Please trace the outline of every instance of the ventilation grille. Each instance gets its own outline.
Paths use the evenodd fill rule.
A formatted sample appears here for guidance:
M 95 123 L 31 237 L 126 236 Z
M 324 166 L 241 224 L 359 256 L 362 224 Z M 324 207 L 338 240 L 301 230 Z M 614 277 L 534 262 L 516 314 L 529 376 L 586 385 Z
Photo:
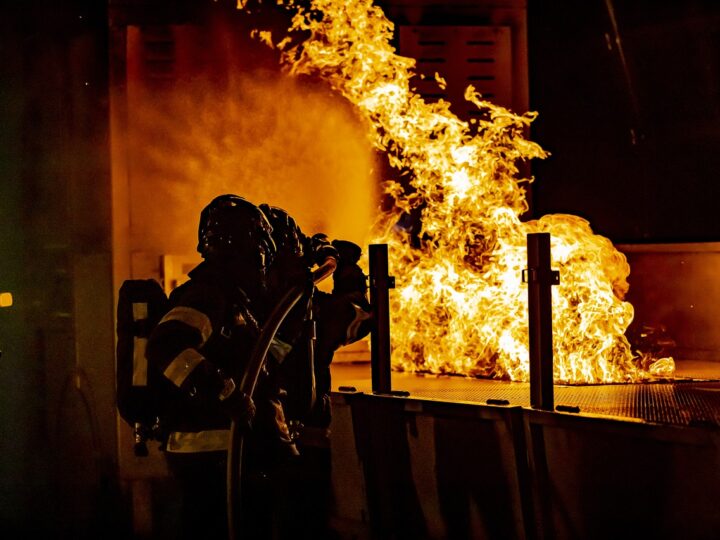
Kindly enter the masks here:
M 451 102 L 453 111 L 462 118 L 468 119 L 478 115 L 477 108 L 464 100 L 464 92 L 468 85 L 472 85 L 489 101 L 512 109 L 512 57 L 510 28 L 502 26 L 399 26 L 399 53 L 417 60 L 416 73 L 426 78 L 415 77 L 412 83 L 417 92 L 428 102 L 435 102 L 441 99 Z M 435 80 L 436 73 L 445 79 L 447 86 L 445 90 L 441 89 Z
M 166 25 L 162 26 L 153 26 L 143 27 L 141 32 L 143 69 L 146 79 L 160 83 L 173 81 L 175 77 L 175 63 L 176 58 L 175 49 L 175 42 L 172 27 Z

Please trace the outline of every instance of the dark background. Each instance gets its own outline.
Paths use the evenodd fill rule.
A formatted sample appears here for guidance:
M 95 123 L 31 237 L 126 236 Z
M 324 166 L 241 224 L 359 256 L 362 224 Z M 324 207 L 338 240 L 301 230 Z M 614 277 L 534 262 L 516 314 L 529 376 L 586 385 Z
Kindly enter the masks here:
M 720 160 L 720 3 L 708 0 L 668 1 L 635 0 L 543 1 L 529 0 L 528 13 L 530 106 L 539 113 L 530 136 L 552 154 L 548 159 L 534 163 L 533 215 L 557 212 L 573 213 L 589 219 L 595 231 L 617 242 L 683 242 L 720 240 L 720 223 L 717 218 Z M 609 6 L 613 9 L 625 60 L 625 69 L 617 46 Z

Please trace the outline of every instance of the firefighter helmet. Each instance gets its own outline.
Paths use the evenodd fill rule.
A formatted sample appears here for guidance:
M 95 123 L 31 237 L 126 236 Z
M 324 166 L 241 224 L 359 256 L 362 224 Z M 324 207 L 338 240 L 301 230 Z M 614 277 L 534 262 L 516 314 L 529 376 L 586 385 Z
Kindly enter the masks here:
M 257 206 L 242 197 L 226 193 L 215 198 L 202 210 L 199 222 L 197 251 L 206 259 L 225 261 L 243 260 L 253 264 L 263 272 L 267 269 L 275 255 L 277 250 L 272 237 L 272 227 L 267 218 Z
M 304 253 L 304 244 L 308 241 L 295 221 L 284 209 L 263 203 L 258 206 L 271 223 L 273 238 L 277 247 L 278 254 L 297 257 L 303 257 Z

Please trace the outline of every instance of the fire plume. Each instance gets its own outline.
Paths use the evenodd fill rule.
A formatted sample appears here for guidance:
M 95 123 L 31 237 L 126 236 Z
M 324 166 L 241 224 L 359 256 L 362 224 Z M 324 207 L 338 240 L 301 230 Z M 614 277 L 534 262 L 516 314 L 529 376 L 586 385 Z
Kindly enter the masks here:
M 553 289 L 554 380 L 569 383 L 627 382 L 674 374 L 674 362 L 668 358 L 642 364 L 624 334 L 633 317 L 633 306 L 624 300 L 630 268 L 625 257 L 604 237 L 594 234 L 588 222 L 573 215 L 549 215 L 533 221 L 520 220 L 528 208 L 525 186 L 534 179 L 522 177 L 518 163 L 547 156 L 544 150 L 525 136 L 536 113 L 516 114 L 484 99 L 470 86 L 464 95 L 481 113 L 476 121 L 466 122 L 453 115 L 447 102 L 428 103 L 410 87 L 416 60 L 398 55 L 392 46 L 393 24 L 371 0 L 313 0 L 308 7 L 284 3 L 295 10 L 290 34 L 304 36 L 301 42 L 286 39 L 278 45 L 290 73 L 319 76 L 355 106 L 367 123 L 370 140 L 409 181 L 386 181 L 384 192 L 394 200 L 394 210 L 380 214 L 373 241 L 389 244 L 390 270 L 398 285 L 391 295 L 393 365 L 397 370 L 489 376 L 517 381 L 528 380 L 527 291 L 520 274 L 526 265 L 526 234 L 547 231 L 551 236 L 553 267 L 559 271 L 561 284 Z M 416 229 L 406 225 L 408 216 L 418 216 Z

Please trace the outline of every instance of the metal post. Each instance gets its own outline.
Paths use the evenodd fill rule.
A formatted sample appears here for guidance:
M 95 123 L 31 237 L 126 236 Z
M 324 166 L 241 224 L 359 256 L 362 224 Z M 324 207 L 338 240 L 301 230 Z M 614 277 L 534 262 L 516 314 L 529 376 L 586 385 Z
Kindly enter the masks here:
M 388 275 L 388 244 L 370 244 L 369 249 L 370 298 L 373 314 L 374 322 L 371 332 L 371 364 L 372 392 L 377 393 L 391 393 L 390 329 L 389 304 L 389 289 L 395 286 L 394 278 Z
M 522 279 L 528 284 L 529 359 L 531 407 L 546 410 L 554 410 L 553 381 L 552 307 L 551 286 L 559 283 L 559 273 L 551 268 L 550 233 L 533 233 L 527 235 L 527 268 Z

